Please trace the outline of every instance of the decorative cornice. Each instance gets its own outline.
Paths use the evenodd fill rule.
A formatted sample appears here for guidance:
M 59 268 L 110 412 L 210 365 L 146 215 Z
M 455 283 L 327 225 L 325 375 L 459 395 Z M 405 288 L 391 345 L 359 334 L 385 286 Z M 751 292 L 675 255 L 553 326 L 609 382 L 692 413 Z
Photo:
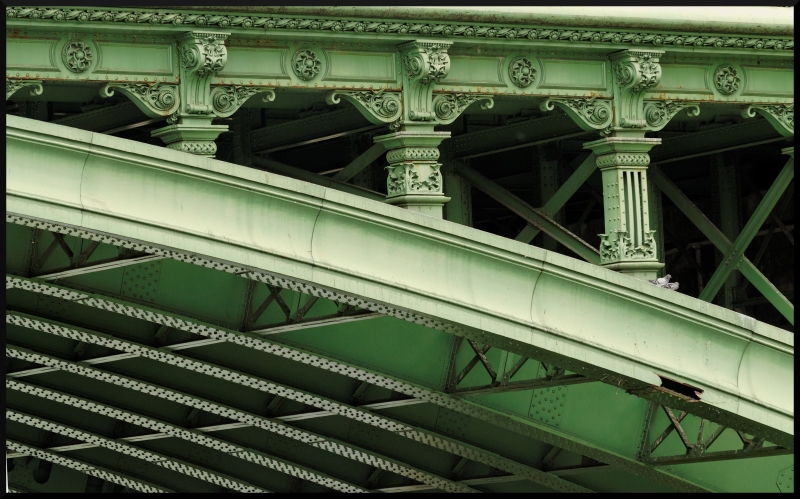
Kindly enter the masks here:
M 618 45 L 623 44 L 653 46 L 704 47 L 721 49 L 784 50 L 793 50 L 793 39 L 789 37 L 764 38 L 759 36 L 754 38 L 731 36 L 695 36 L 688 34 L 603 31 L 605 30 L 532 28 L 496 25 L 471 25 L 430 22 L 379 22 L 361 19 L 336 19 L 253 16 L 217 15 L 212 13 L 198 14 L 139 9 L 135 10 L 58 8 L 6 7 L 7 24 L 13 23 L 13 19 L 30 19 L 41 21 L 104 24 L 136 24 L 169 25 L 191 28 L 247 29 L 330 32 L 336 33 L 345 32 L 363 34 L 386 34 L 402 36 L 438 36 L 450 38 L 471 38 L 521 40 L 561 43 L 566 42 L 594 44 L 603 43 Z

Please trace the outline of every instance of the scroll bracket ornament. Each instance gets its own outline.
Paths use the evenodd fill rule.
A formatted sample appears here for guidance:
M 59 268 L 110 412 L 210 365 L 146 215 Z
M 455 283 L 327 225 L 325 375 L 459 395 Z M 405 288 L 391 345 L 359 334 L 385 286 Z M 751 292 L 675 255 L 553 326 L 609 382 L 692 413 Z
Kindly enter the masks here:
M 417 40 L 398 46 L 403 67 L 403 102 L 402 123 L 405 127 L 422 125 L 431 130 L 437 119 L 436 113 L 433 107 L 433 86 L 448 74 L 450 67 L 450 58 L 446 50 L 453 44 L 449 42 L 423 40 Z
M 747 106 L 742 112 L 742 116 L 746 118 L 751 118 L 759 114 L 765 118 L 782 136 L 789 137 L 793 137 L 794 133 L 794 103 L 788 104 L 759 104 Z
M 43 91 L 42 80 L 23 80 L 7 79 L 6 88 L 6 100 L 8 100 L 17 92 L 24 87 L 30 87 L 30 95 L 35 96 L 42 95 Z
M 614 99 L 613 128 L 616 132 L 622 129 L 645 129 L 648 125 L 644 108 L 644 94 L 659 85 L 661 77 L 661 67 L 659 63 L 659 57 L 665 53 L 663 51 L 625 50 L 610 55 L 614 84 Z
M 592 98 L 547 99 L 540 104 L 540 109 L 544 112 L 551 111 L 557 106 L 566 112 L 583 130 L 590 131 L 600 131 L 608 127 L 612 124 L 613 114 L 612 103 L 608 100 Z
M 235 112 L 248 100 L 253 96 L 257 94 L 263 94 L 262 99 L 263 102 L 274 102 L 276 95 L 273 87 L 259 87 L 230 85 L 228 86 L 216 86 L 211 89 L 210 97 L 214 114 L 218 117 L 222 118 L 230 116 Z
M 180 99 L 178 86 L 160 83 L 149 84 L 143 83 L 109 83 L 100 88 L 100 95 L 104 97 L 110 97 L 114 95 L 116 90 L 118 90 L 127 97 L 144 113 L 148 116 L 155 118 L 168 116 L 178 110 Z
M 650 101 L 644 104 L 644 114 L 648 131 L 658 131 L 664 128 L 674 116 L 683 110 L 686 110 L 689 116 L 698 116 L 700 112 L 700 107 L 696 104 L 680 102 L 676 102 L 669 100 L 664 101 Z
M 331 105 L 339 104 L 343 98 L 354 105 L 371 123 L 380 125 L 394 122 L 400 118 L 402 113 L 401 93 L 397 92 L 388 92 L 382 89 L 381 90 L 351 91 L 336 91 L 329 93 L 326 97 L 326 102 Z
M 437 125 L 444 125 L 452 123 L 456 119 L 472 104 L 479 101 L 484 101 L 481 105 L 481 109 L 491 109 L 494 104 L 493 96 L 488 95 L 453 93 L 446 93 L 442 94 L 438 94 L 433 98 L 432 103 Z

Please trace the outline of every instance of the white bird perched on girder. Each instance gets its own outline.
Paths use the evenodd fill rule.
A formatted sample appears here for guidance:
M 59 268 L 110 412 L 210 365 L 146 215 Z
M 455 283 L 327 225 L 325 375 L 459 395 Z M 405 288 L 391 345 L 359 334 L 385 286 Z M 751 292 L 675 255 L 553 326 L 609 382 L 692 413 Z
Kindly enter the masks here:
M 669 289 L 674 291 L 679 288 L 679 282 L 670 283 L 671 275 L 667 273 L 664 277 L 648 281 L 655 285 L 662 288 Z

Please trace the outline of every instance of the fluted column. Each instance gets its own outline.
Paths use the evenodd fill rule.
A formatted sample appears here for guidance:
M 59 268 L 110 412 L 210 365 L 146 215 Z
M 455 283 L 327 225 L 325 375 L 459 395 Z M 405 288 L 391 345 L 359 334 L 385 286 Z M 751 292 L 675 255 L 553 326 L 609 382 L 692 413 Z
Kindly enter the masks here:
M 650 161 L 648 150 L 661 143 L 661 139 L 645 138 L 643 132 L 637 137 L 629 132 L 624 136 L 615 135 L 584 144 L 584 148 L 592 150 L 597 156 L 597 164 L 602 173 L 605 226 L 605 233 L 601 234 L 600 253 L 602 266 L 642 279 L 655 279 L 659 270 L 664 264 L 658 261 L 656 231 L 650 229 L 650 204 L 648 194 L 647 168 Z

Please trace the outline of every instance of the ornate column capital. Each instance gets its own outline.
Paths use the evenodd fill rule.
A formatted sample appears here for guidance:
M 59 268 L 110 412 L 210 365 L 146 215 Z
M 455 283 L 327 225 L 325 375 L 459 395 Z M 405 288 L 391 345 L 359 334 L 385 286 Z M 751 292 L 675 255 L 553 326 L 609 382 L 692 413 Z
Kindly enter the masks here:
M 602 172 L 604 211 L 605 219 L 605 234 L 599 234 L 601 241 L 600 247 L 601 265 L 642 279 L 654 279 L 657 271 L 664 265 L 658 261 L 657 252 L 656 231 L 650 229 L 647 170 L 650 160 L 648 152 L 653 147 L 661 143 L 661 139 L 643 137 L 645 131 L 640 131 L 638 136 L 612 136 L 583 144 L 584 148 L 592 150 L 597 156 L 597 164 Z
M 383 144 L 387 151 L 388 170 L 387 187 L 387 203 L 430 215 L 438 218 L 442 218 L 442 205 L 450 199 L 443 194 L 442 176 L 440 169 L 438 144 L 450 137 L 450 132 L 401 131 L 375 137 L 374 142 Z
M 448 74 L 450 67 L 450 58 L 446 50 L 453 44 L 449 42 L 422 40 L 416 40 L 398 46 L 403 68 L 402 72 L 403 82 L 403 97 L 404 103 L 402 117 L 402 126 L 408 126 L 417 123 L 422 125 L 433 124 L 436 120 L 436 114 L 433 108 L 432 99 L 432 93 L 434 85 Z
M 665 53 L 661 51 L 637 50 L 624 50 L 610 55 L 614 84 L 614 115 L 613 124 L 614 128 L 644 128 L 648 126 L 643 107 L 644 93 L 657 86 L 661 78 L 661 67 L 659 63 L 659 57 Z

